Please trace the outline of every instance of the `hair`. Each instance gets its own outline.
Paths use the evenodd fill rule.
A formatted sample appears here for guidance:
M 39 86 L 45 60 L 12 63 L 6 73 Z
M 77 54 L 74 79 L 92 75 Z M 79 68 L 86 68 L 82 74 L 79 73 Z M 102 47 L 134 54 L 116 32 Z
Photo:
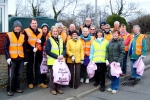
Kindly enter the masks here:
M 94 27 L 95 29 L 97 28 L 93 25 L 91 25 L 90 28 Z
M 125 24 L 121 24 L 121 25 L 123 28 L 127 26 Z
M 95 36 L 97 39 L 98 37 L 97 33 L 98 35 L 98 33 L 102 33 L 102 37 L 104 37 L 104 32 L 103 31 L 99 29 L 99 30 L 96 31 Z
M 139 25 L 135 25 L 134 24 L 133 29 L 135 28 L 139 30 L 140 32 L 141 29 Z
M 116 33 L 120 34 L 120 31 L 118 30 L 113 30 L 113 32 L 112 33 L 118 32 Z
M 31 24 L 32 21 L 36 21 L 36 22 L 38 21 L 34 18 L 33 17 L 30 21 Z
M 78 36 L 78 32 L 75 30 L 73 31 L 71 31 L 71 35 L 74 33 L 76 33 Z
M 52 26 L 50 32 L 51 36 L 52 34 L 52 32 L 55 27 L 59 33 L 58 28 L 57 26 Z
M 60 21 L 59 23 L 56 23 L 55 26 L 59 27 L 63 27 L 63 25 Z
M 120 24 L 120 22 L 119 21 L 115 21 L 114 24 L 117 24 L 115 23 Z
M 109 24 L 106 24 L 105 27 L 107 27 L 111 28 Z
M 67 35 L 68 33 L 68 28 L 65 26 L 63 26 L 63 31 L 65 28 Z
M 88 17 L 84 20 L 90 20 L 91 22 L 91 18 Z

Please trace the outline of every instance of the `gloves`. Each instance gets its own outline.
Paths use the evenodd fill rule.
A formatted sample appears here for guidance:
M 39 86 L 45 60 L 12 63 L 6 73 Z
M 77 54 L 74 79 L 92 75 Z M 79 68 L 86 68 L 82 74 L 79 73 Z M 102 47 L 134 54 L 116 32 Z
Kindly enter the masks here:
M 38 43 L 41 43 L 41 40 L 39 39 L 38 38 L 36 42 Z
M 143 60 L 146 56 L 142 55 L 139 57 L 142 57 Z
M 115 63 L 118 64 L 116 65 L 120 67 L 120 63 L 119 62 Z
M 24 66 L 25 65 L 29 62 L 24 62 Z
M 35 48 L 34 47 L 33 52 L 36 52 L 37 50 L 37 48 Z
M 74 63 L 75 60 L 74 55 L 73 57 L 72 55 L 71 59 Z
M 109 65 L 109 61 L 107 59 L 106 61 L 106 65 L 108 66 Z
M 81 64 L 85 63 L 83 62 L 85 61 L 81 60 Z
M 12 64 L 11 63 L 11 58 L 8 58 L 7 61 L 8 65 Z

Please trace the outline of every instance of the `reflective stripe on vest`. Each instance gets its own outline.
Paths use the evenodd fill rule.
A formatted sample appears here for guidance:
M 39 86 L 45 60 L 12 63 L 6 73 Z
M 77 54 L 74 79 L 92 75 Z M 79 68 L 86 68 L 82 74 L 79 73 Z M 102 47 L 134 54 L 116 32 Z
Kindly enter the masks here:
M 138 38 L 137 36 L 136 45 L 136 53 L 137 55 L 141 55 L 142 53 L 142 40 L 146 37 L 142 34 L 139 34 Z M 130 43 L 131 44 L 134 38 L 133 38 Z
M 108 41 L 107 40 L 103 40 L 102 44 L 100 45 L 98 42 L 94 41 L 93 40 L 94 50 L 93 61 L 96 62 L 106 62 L 106 52 Z
M 30 28 L 25 29 L 26 32 L 28 37 L 28 42 L 32 47 L 36 47 L 35 46 L 37 39 L 41 39 L 42 35 L 42 33 L 41 29 L 38 29 L 38 30 L 40 33 L 36 36 Z
M 59 42 L 59 48 L 58 46 L 54 39 L 51 37 L 49 38 L 51 45 L 51 51 L 49 51 L 59 56 L 60 55 L 62 54 L 63 50 L 63 41 L 60 37 Z M 55 60 L 57 60 L 47 55 L 47 65 L 53 65 Z
M 11 58 L 17 58 L 18 56 L 24 58 L 23 46 L 24 40 L 24 35 L 22 34 L 19 35 L 19 39 L 17 39 L 17 38 L 14 33 L 15 32 L 9 32 L 8 34 L 7 32 L 10 42 L 9 49 L 9 53 Z

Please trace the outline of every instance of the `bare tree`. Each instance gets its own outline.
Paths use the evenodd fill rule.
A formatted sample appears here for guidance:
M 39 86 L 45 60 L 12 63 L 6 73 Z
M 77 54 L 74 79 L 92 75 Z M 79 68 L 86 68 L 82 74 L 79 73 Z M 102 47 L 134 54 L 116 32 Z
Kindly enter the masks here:
M 22 4 L 22 0 L 16 0 L 16 5 L 15 16 L 19 16 L 21 14 Z

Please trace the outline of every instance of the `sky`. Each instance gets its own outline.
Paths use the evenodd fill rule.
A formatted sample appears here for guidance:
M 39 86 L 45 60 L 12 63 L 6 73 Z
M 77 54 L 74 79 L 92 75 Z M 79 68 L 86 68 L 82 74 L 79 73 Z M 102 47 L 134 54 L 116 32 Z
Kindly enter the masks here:
M 141 8 L 145 10 L 147 14 L 148 12 L 150 15 L 149 3 L 150 5 L 150 0 L 125 0 L 128 2 L 133 1 L 131 2 L 138 3 L 139 4 L 139 8 Z M 15 13 L 15 7 L 16 9 L 15 5 L 16 1 L 15 3 L 16 0 L 8 0 L 8 13 L 12 15 L 16 14 Z M 97 0 L 98 2 L 98 6 L 102 6 L 109 0 Z M 94 5 L 94 2 L 92 2 L 96 0 L 83 0 L 83 2 L 88 3 L 90 3 Z M 112 1 L 113 1 L 114 0 L 112 0 Z

